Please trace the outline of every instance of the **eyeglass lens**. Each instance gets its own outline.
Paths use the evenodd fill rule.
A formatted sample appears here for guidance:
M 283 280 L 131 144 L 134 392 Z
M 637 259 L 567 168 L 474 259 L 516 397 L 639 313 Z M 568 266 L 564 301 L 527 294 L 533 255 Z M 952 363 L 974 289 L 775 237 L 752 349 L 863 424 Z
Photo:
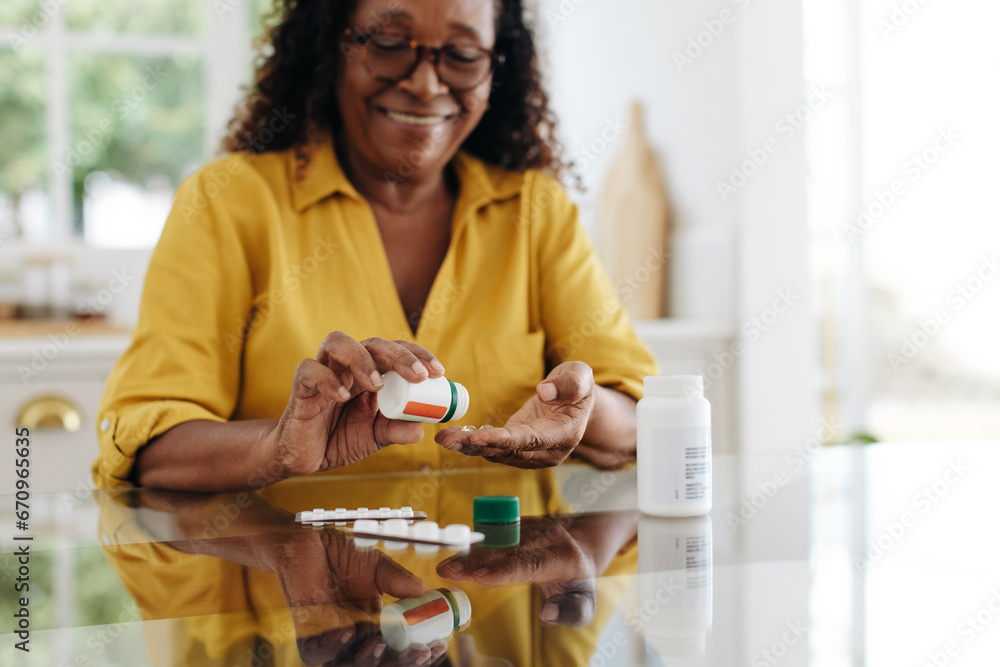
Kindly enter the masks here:
M 487 53 L 476 48 L 449 46 L 441 50 L 437 59 L 437 74 L 440 80 L 454 90 L 461 90 L 473 88 L 488 76 L 493 66 L 493 61 Z M 415 48 L 408 42 L 400 39 L 372 37 L 363 53 L 364 64 L 373 76 L 382 80 L 395 82 L 403 79 L 410 75 L 417 65 L 419 47 Z

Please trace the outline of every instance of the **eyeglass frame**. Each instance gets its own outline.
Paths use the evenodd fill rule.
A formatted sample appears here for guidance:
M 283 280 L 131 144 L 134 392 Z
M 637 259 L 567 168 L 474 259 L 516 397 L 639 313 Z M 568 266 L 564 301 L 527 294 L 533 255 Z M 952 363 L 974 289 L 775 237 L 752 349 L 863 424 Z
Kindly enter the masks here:
M 493 50 L 480 47 L 470 47 L 490 57 L 490 66 L 483 78 L 468 88 L 456 89 L 440 77 L 439 67 L 441 54 L 458 47 L 447 44 L 440 47 L 434 47 L 418 43 L 414 40 L 401 40 L 416 52 L 416 58 L 411 68 L 402 76 L 398 78 L 392 78 L 376 76 L 372 71 L 366 60 L 368 44 L 375 35 L 367 33 L 350 28 L 346 28 L 342 34 L 342 38 L 352 37 L 355 43 L 361 50 L 361 63 L 370 76 L 377 81 L 394 84 L 409 79 L 424 60 L 427 53 L 431 55 L 430 61 L 439 80 L 446 85 L 454 92 L 460 93 L 472 90 L 479 85 L 500 66 L 505 63 L 505 56 Z M 367 40 L 363 44 L 359 43 L 359 39 Z

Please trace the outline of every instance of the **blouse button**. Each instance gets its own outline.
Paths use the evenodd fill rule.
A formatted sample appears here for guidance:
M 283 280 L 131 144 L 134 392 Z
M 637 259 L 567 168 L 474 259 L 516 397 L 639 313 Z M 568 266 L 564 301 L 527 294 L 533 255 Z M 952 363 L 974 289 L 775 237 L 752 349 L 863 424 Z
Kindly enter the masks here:
M 100 426 L 101 431 L 106 431 L 110 428 L 111 422 L 112 421 L 108 418 L 106 417 L 101 421 Z

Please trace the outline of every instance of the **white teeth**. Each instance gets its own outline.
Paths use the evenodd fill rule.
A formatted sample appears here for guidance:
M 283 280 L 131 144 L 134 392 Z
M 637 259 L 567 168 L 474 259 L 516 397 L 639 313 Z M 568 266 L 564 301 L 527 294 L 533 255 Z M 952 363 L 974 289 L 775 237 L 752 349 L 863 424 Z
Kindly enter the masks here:
M 385 111 L 389 118 L 395 121 L 415 125 L 431 125 L 440 123 L 446 121 L 446 116 L 441 115 L 433 116 L 417 116 L 389 110 Z

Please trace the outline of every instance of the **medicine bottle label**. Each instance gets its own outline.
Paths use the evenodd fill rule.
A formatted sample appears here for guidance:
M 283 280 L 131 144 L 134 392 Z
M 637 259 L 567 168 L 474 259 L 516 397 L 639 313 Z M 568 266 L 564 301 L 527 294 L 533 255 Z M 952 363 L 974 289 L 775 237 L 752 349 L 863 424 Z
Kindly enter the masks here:
M 655 571 L 658 578 L 664 582 L 677 595 L 668 603 L 668 608 L 680 609 L 693 608 L 703 608 L 711 605 L 711 600 L 703 598 L 705 594 L 711 595 L 712 579 L 712 546 L 710 529 L 685 535 L 671 534 L 657 534 L 647 526 L 640 534 L 640 543 L 648 539 L 651 544 L 645 554 L 647 559 L 652 555 L 654 559 L 652 563 L 640 563 L 640 571 Z M 658 586 L 653 584 L 643 592 L 651 598 Z
M 448 407 L 420 402 L 414 401 L 408 401 L 403 410 L 404 415 L 427 418 L 437 420 L 441 420 L 448 412 Z
M 411 644 L 428 644 L 436 640 L 446 640 L 460 624 L 460 614 L 452 594 L 447 589 L 433 590 L 418 598 L 403 599 L 384 607 L 380 617 L 380 628 L 388 644 L 393 650 L 401 651 Z
M 711 486 L 711 470 L 710 431 L 708 427 L 687 427 L 683 428 L 654 428 L 651 433 L 651 457 L 653 468 L 662 483 L 653 484 L 652 495 L 654 501 L 660 503 L 699 501 L 706 498 Z

